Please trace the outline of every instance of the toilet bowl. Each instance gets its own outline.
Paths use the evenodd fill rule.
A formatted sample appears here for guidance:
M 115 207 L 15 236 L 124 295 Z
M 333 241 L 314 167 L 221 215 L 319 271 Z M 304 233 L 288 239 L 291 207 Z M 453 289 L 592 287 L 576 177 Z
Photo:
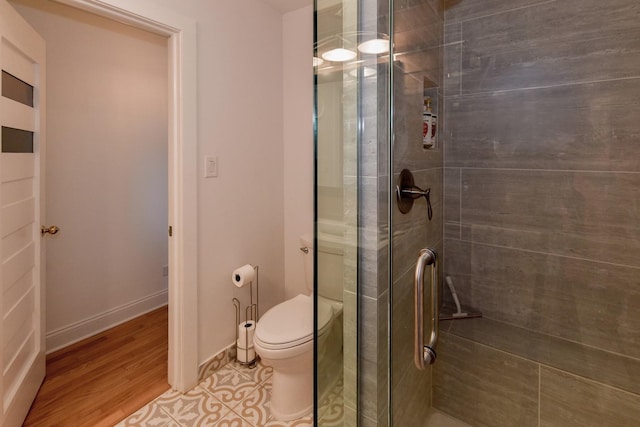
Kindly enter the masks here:
M 259 320 L 254 336 L 254 347 L 264 364 L 273 367 L 271 400 L 270 405 L 271 414 L 278 420 L 290 420 L 302 417 L 310 413 L 313 407 L 313 360 L 314 343 L 313 300 L 311 296 L 301 294 L 272 308 Z M 330 327 L 333 316 L 333 311 L 330 305 L 319 301 L 318 308 L 318 339 L 321 340 Z
M 310 413 L 313 407 L 314 359 L 314 303 L 312 295 L 300 294 L 271 308 L 258 321 L 254 335 L 254 348 L 264 364 L 273 368 L 270 410 L 273 417 L 278 420 L 287 421 L 302 417 Z M 317 321 L 319 348 L 329 334 L 333 320 L 341 314 L 342 304 L 339 300 L 319 296 L 317 304 Z M 309 249 L 304 256 L 305 278 L 306 286 L 309 291 L 313 291 L 313 240 L 309 235 L 301 237 L 302 246 Z M 340 288 L 340 292 L 335 291 L 332 295 L 342 295 L 342 282 L 337 280 L 331 285 Z M 342 266 L 342 252 L 336 265 Z M 339 277 L 343 275 L 338 271 Z

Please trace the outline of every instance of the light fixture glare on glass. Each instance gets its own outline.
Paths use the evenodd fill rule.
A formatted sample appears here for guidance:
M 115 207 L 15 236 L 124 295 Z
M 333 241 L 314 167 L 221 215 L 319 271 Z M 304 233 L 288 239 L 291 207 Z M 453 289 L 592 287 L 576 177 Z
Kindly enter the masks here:
M 348 61 L 353 59 L 358 55 L 354 51 L 342 48 L 337 48 L 328 51 L 322 54 L 322 58 L 329 61 L 338 62 L 343 62 Z
M 362 73 L 364 78 L 374 76 L 377 72 L 375 68 L 369 67 L 363 67 Z M 357 77 L 358 73 L 358 69 L 355 69 L 351 71 L 350 70 L 349 74 L 354 77 Z
M 322 59 L 314 56 L 313 59 L 313 66 L 316 67 L 321 65 L 325 62 Z
M 378 54 L 385 53 L 389 51 L 389 44 L 390 44 L 389 40 L 381 39 L 373 39 L 364 42 L 358 45 L 358 50 L 363 53 L 368 54 Z

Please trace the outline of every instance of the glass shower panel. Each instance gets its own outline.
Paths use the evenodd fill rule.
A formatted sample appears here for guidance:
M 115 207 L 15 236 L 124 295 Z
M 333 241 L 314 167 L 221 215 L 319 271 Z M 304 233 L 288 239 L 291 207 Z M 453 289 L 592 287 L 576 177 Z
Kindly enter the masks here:
M 317 0 L 316 56 L 325 60 L 316 67 L 318 306 L 325 292 L 323 280 L 342 286 L 341 337 L 330 345 L 319 330 L 318 357 L 341 353 L 337 379 L 322 363 L 317 365 L 318 425 L 442 427 L 495 426 L 636 426 L 640 417 L 640 273 L 640 165 L 639 161 L 640 109 L 640 10 L 636 0 L 589 1 L 431 0 L 352 1 Z M 418 256 L 425 247 L 437 252 L 440 328 L 436 362 L 422 371 L 414 365 L 414 278 Z M 403 170 L 413 173 L 413 209 L 401 213 L 395 194 Z M 329 229 L 342 230 L 340 279 L 331 278 Z M 372 35 L 390 41 L 391 53 L 366 54 L 357 47 Z M 323 46 L 331 40 L 356 55 L 345 61 L 323 57 Z M 424 307 L 432 305 L 426 291 Z
M 381 15 L 379 10 L 388 10 L 388 2 L 383 5 L 378 1 L 334 0 L 317 0 L 316 5 L 315 73 L 316 105 L 315 123 L 316 135 L 316 325 L 317 329 L 316 368 L 316 414 L 318 426 L 356 426 L 367 420 L 377 420 L 388 402 L 387 389 L 388 344 L 384 334 L 379 342 L 377 322 L 363 321 L 363 317 L 376 320 L 379 308 L 386 320 L 388 297 L 380 297 L 388 287 L 388 249 L 386 245 L 388 231 L 386 210 L 378 205 L 389 198 L 385 179 L 379 179 L 380 170 L 386 173 L 388 157 L 389 64 L 390 46 L 387 13 Z M 328 327 L 324 317 L 327 304 L 333 308 L 333 321 Z
M 408 213 L 402 213 L 395 197 L 391 218 L 392 236 L 391 335 L 391 423 L 395 426 L 436 426 L 433 416 L 437 416 L 431 407 L 432 383 L 432 370 L 437 368 L 438 358 L 434 364 L 419 371 L 414 362 L 414 339 L 416 331 L 414 321 L 414 274 L 421 249 L 431 249 L 436 255 L 437 272 L 442 272 L 443 248 L 443 153 L 438 119 L 442 119 L 442 89 L 443 85 L 442 70 L 443 9 L 441 2 L 429 0 L 395 1 L 393 3 L 393 32 L 394 54 L 393 81 L 393 173 L 390 177 L 389 187 L 393 189 L 400 184 L 400 175 L 403 170 L 409 170 L 413 177 L 413 191 L 428 190 L 428 197 L 416 197 Z M 428 341 L 431 326 L 429 276 L 427 272 L 425 281 L 423 312 L 425 345 Z M 442 277 L 438 277 L 438 283 L 442 283 Z M 436 346 L 435 353 L 440 354 Z
M 347 32 L 353 32 L 357 27 L 357 2 L 345 2 L 330 0 L 317 0 L 316 8 L 314 64 L 315 74 L 315 112 L 316 150 L 315 222 L 316 344 L 315 382 L 316 410 L 316 425 L 354 425 L 357 412 L 357 300 L 356 296 L 357 270 L 357 212 L 358 206 L 356 181 L 357 171 L 357 80 L 352 74 L 358 67 L 353 64 L 356 50 L 355 41 L 343 35 Z

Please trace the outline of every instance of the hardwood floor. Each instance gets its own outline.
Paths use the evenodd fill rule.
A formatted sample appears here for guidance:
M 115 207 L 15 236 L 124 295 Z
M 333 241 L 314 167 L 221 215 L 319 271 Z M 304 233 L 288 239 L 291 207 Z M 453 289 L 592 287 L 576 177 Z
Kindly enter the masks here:
M 47 356 L 47 371 L 45 380 L 23 426 L 92 426 L 112 426 L 170 388 L 167 381 L 168 315 L 166 306 L 51 354 Z

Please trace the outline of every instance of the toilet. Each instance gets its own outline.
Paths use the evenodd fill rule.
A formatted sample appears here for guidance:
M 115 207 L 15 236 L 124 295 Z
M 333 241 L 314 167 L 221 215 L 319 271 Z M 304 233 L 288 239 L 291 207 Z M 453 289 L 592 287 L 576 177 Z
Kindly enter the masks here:
M 313 236 L 305 235 L 300 238 L 301 247 L 310 249 L 304 254 L 305 283 L 310 295 L 300 294 L 275 306 L 266 312 L 258 321 L 254 336 L 254 348 L 264 364 L 273 368 L 270 410 L 275 419 L 285 421 L 302 417 L 310 413 L 313 407 L 314 339 L 313 282 Z M 327 292 L 336 299 L 327 298 L 322 296 L 318 296 L 318 338 L 321 343 L 327 336 L 333 322 L 342 310 L 342 280 L 335 280 L 332 284 L 332 290 Z M 325 249 L 325 239 L 320 239 L 322 243 L 318 256 L 330 256 L 329 261 L 335 263 L 336 268 L 341 270 L 331 277 L 342 277 L 343 260 L 341 247 L 337 250 Z M 341 243 L 342 235 L 337 242 Z

